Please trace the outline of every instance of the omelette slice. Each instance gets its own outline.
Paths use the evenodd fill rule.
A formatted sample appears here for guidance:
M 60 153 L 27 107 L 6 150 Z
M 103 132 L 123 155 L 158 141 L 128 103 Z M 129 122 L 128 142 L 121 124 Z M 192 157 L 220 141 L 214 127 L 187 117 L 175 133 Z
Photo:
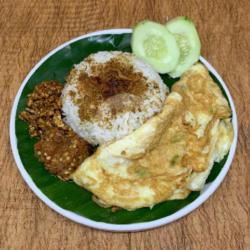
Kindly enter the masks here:
M 218 86 L 214 83 L 205 67 L 200 64 L 196 64 L 172 87 L 172 91 L 167 97 L 161 112 L 150 119 L 143 125 L 132 133 L 119 140 L 100 146 L 95 153 L 84 161 L 81 166 L 70 176 L 76 183 L 92 192 L 96 197 L 97 202 L 103 206 L 116 206 L 129 210 L 133 210 L 143 207 L 151 207 L 160 202 L 171 199 L 184 199 L 193 190 L 198 190 L 202 189 L 213 165 L 214 161 L 220 161 L 229 150 L 233 136 L 233 130 L 230 120 L 231 112 L 227 102 Z

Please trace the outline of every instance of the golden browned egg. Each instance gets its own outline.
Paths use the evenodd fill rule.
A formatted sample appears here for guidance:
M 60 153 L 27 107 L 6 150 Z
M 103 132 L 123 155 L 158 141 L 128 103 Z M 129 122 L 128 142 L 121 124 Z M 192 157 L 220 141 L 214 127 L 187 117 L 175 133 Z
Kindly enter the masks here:
M 91 157 L 87 158 L 71 177 L 76 183 L 92 192 L 96 196 L 100 203 L 106 206 L 117 206 L 128 210 L 132 210 L 143 207 L 151 207 L 160 202 L 171 199 L 183 199 L 193 190 L 201 190 L 215 160 L 220 161 L 229 150 L 233 135 L 232 126 L 230 120 L 231 112 L 227 102 L 219 88 L 213 81 L 204 66 L 200 64 L 196 64 L 173 86 L 172 91 L 167 98 L 161 112 L 148 120 L 145 124 L 124 138 L 111 143 L 102 145 Z

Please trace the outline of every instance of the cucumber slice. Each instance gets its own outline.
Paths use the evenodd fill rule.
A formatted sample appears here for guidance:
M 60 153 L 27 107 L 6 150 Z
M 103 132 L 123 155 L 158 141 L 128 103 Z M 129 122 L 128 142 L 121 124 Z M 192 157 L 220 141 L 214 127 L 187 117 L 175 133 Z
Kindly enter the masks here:
M 169 31 L 174 35 L 180 50 L 180 54 L 179 61 L 176 68 L 168 74 L 173 78 L 181 76 L 184 72 L 188 69 L 199 59 L 201 46 L 200 40 L 196 29 L 194 24 L 191 20 L 186 17 L 181 16 L 173 19 L 166 23 L 166 26 Z
M 165 27 L 166 26 L 150 21 L 143 21 L 136 25 L 133 30 L 132 39 L 132 45 L 131 43 L 133 53 L 138 57 L 150 64 L 157 72 L 161 73 L 165 73 L 169 72 L 174 69 L 177 65 L 180 53 L 177 43 L 174 37 Z

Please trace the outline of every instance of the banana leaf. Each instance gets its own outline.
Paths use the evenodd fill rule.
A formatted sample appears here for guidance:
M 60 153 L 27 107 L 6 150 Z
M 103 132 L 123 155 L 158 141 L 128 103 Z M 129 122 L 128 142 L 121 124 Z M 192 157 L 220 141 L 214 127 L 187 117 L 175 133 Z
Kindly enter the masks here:
M 74 65 L 80 62 L 90 54 L 100 51 L 111 51 L 115 50 L 131 52 L 130 42 L 131 34 L 111 34 L 99 35 L 79 40 L 74 42 L 58 51 L 47 59 L 34 73 L 30 78 L 23 90 L 18 104 L 15 124 L 18 150 L 23 164 L 26 170 L 33 180 L 36 186 L 52 201 L 63 208 L 95 221 L 117 224 L 126 224 L 150 221 L 170 215 L 182 208 L 193 201 L 199 196 L 200 192 L 192 192 L 185 200 L 176 200 L 163 202 L 154 206 L 152 209 L 148 208 L 142 208 L 131 212 L 122 209 L 113 213 L 110 208 L 102 208 L 92 201 L 92 194 L 86 190 L 80 187 L 71 181 L 65 182 L 50 174 L 38 160 L 34 153 L 34 145 L 37 140 L 29 136 L 27 124 L 18 118 L 19 113 L 24 110 L 26 105 L 27 95 L 32 92 L 36 85 L 45 80 L 57 80 L 62 83 L 65 83 L 65 78 Z M 223 167 L 227 156 L 219 163 L 215 163 L 209 176 L 206 182 L 212 182 L 217 176 Z M 161 75 L 164 82 L 170 87 L 179 79 L 173 79 L 166 75 Z M 214 79 L 221 88 L 219 81 L 213 76 Z

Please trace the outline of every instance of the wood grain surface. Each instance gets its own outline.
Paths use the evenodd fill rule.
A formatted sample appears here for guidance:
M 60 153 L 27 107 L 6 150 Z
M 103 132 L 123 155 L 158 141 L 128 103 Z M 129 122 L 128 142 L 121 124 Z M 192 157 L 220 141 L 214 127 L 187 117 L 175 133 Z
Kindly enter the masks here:
M 250 148 L 250 81 L 249 76 L 250 54 L 250 0 L 189 0 L 185 1 L 177 0 L 147 0 L 122 0 L 118 1 L 108 0 L 56 1 L 0 0 L 0 115 L 1 119 L 0 130 L 0 249 L 117 249 L 121 250 L 132 249 L 250 249 L 250 232 L 249 228 L 250 214 L 249 208 L 250 198 L 249 192 L 250 166 L 249 160 Z M 223 183 L 213 196 L 204 204 L 189 215 L 169 225 L 156 229 L 144 232 L 130 233 L 112 233 L 95 230 L 77 224 L 59 215 L 46 206 L 42 201 L 37 198 L 24 182 L 17 169 L 11 153 L 8 128 L 12 103 L 23 79 L 37 61 L 51 50 L 67 40 L 91 31 L 110 28 L 131 27 L 140 20 L 149 19 L 162 22 L 179 15 L 185 15 L 193 19 L 197 25 L 202 42 L 202 53 L 223 77 L 229 88 L 236 104 L 239 124 L 239 136 L 237 152 L 230 170 Z

